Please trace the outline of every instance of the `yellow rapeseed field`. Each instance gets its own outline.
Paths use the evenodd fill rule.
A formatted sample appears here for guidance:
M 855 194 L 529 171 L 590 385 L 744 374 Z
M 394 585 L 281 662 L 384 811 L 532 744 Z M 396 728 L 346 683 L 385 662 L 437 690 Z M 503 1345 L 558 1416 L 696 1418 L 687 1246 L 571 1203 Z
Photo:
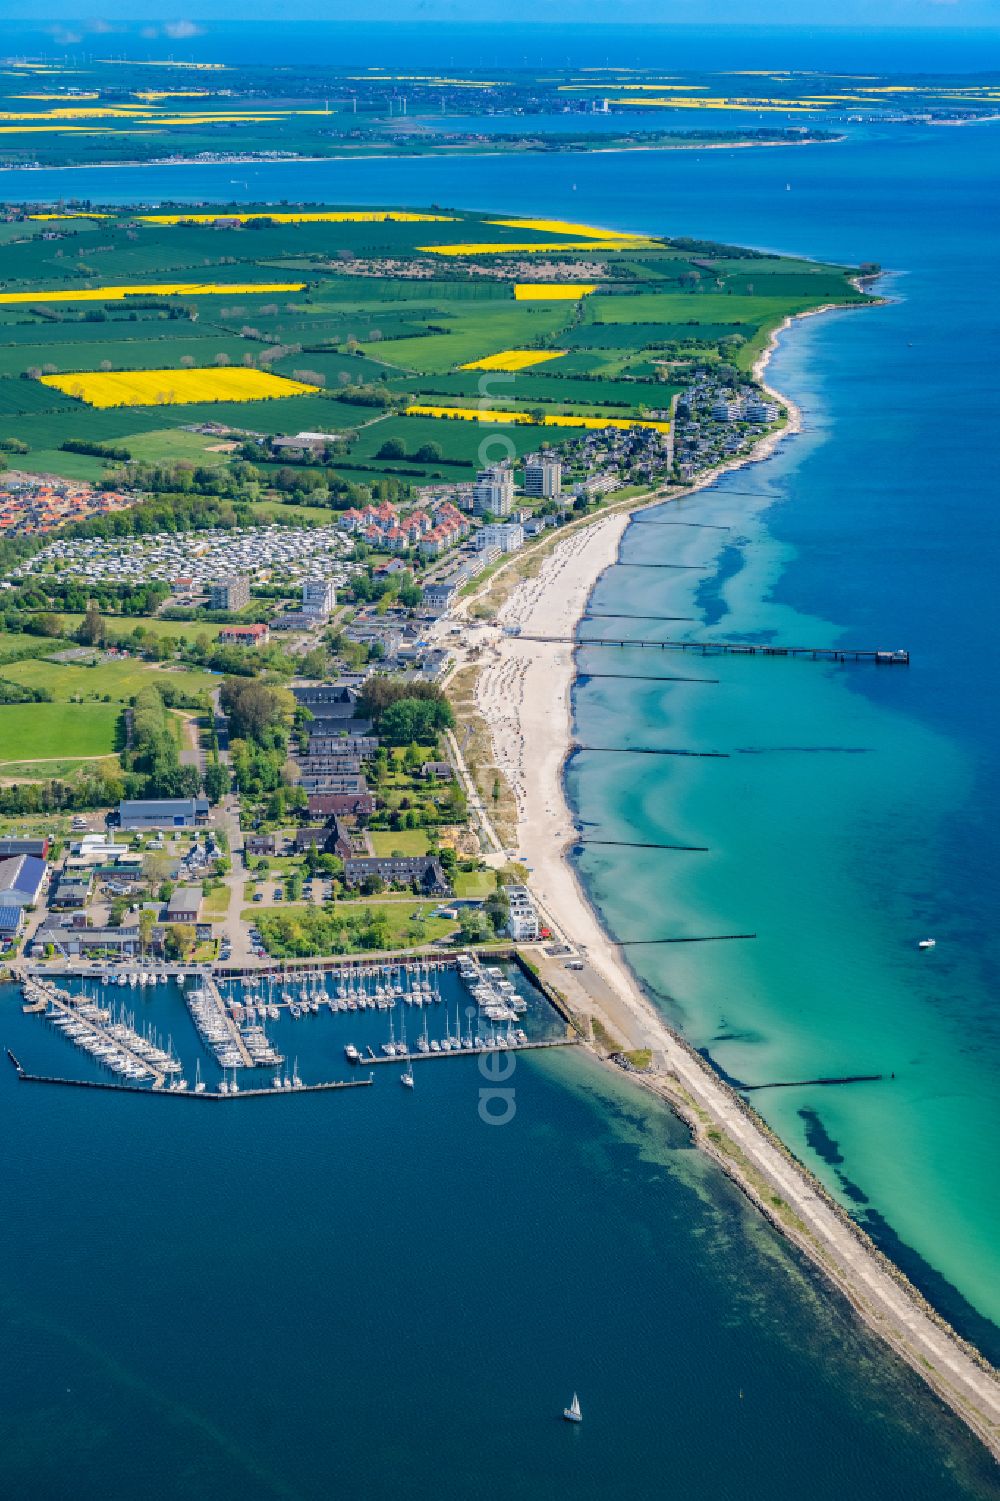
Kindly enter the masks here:
M 53 94 L 45 93 L 23 93 L 10 95 L 11 98 L 48 102 L 78 102 L 99 100 L 100 96 L 98 92 L 86 93 L 82 92 L 69 95 L 62 93 Z
M 635 427 L 650 429 L 661 432 L 669 432 L 670 424 L 668 420 L 629 418 L 583 417 L 570 415 L 553 415 L 545 417 L 543 426 L 585 427 L 589 429 L 599 429 L 609 427 L 625 429 Z
M 144 284 L 79 289 L 65 288 L 22 292 L 0 291 L 0 304 L 73 301 L 120 301 L 133 296 L 187 296 L 268 294 L 301 291 L 306 283 L 254 283 L 208 284 L 192 283 Z
M 83 218 L 96 220 L 108 218 L 108 214 L 97 212 L 88 212 L 81 211 L 74 213 L 36 213 L 26 216 L 32 221 L 69 220 L 79 218 Z
M 234 367 L 217 367 L 185 370 L 162 369 L 113 372 L 88 371 L 41 376 L 41 383 L 95 407 L 152 406 L 220 401 L 247 402 L 312 393 L 320 388 L 259 370 Z
M 369 223 L 389 220 L 396 222 L 454 222 L 453 216 L 413 213 L 392 210 L 374 210 L 370 211 L 341 211 L 290 213 L 261 211 L 242 213 L 189 214 L 171 215 L 146 215 L 140 216 L 144 222 L 162 225 L 175 225 L 183 223 L 210 224 L 220 221 L 232 221 L 245 222 L 256 219 L 266 218 L 282 224 L 329 222 L 333 223 L 350 222 Z
M 598 290 L 596 284 L 574 283 L 515 283 L 514 288 L 514 300 L 577 300 Z
M 528 411 L 507 411 L 485 408 L 439 406 L 414 402 L 405 409 L 405 415 L 423 416 L 484 422 L 557 427 L 581 427 L 594 430 L 610 427 L 625 429 L 639 427 L 664 432 L 670 431 L 670 421 L 651 419 L 599 417 L 554 414 L 545 416 L 539 425 Z
M 458 368 L 465 370 L 491 370 L 513 372 L 564 356 L 568 351 L 558 350 L 507 350 L 462 365 Z
M 486 408 L 479 408 L 440 406 L 421 403 L 414 403 L 406 407 L 405 414 L 443 418 L 449 418 L 480 422 L 530 424 L 532 419 L 529 413 L 494 410 Z
M 604 240 L 632 240 L 637 237 L 624 232 L 603 229 L 556 219 L 492 219 L 485 221 L 496 226 L 524 229 L 547 233 L 573 235 Z

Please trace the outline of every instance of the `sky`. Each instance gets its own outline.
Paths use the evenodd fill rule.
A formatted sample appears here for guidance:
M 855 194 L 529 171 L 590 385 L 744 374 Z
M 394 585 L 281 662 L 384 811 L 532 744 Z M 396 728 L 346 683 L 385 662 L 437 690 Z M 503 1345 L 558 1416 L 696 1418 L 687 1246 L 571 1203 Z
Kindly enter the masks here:
M 699 26 L 782 26 L 806 28 L 834 26 L 864 29 L 931 27 L 950 29 L 1000 26 L 1000 0 L 834 0 L 731 0 L 629 0 L 616 0 L 587 9 L 585 21 L 607 25 L 626 23 Z M 578 24 L 585 18 L 562 0 L 241 0 L 238 16 L 245 21 L 380 22 L 409 21 L 493 22 L 505 25 Z M 156 28 L 160 35 L 182 40 L 195 35 L 214 20 L 234 20 L 232 0 L 193 0 L 192 10 L 171 14 L 162 0 L 98 0 L 99 9 L 89 0 L 46 0 L 40 23 L 38 6 L 26 0 L 0 0 L 0 16 L 37 25 L 63 23 L 82 36 L 98 36 L 130 23 Z M 5 50 L 0 28 L 0 52 Z

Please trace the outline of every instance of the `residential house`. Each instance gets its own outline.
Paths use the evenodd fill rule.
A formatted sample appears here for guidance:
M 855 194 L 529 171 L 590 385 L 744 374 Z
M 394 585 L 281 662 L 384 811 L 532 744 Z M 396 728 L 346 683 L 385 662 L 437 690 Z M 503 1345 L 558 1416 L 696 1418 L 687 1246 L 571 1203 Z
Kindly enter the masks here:
M 274 855 L 276 851 L 276 839 L 274 833 L 250 833 L 245 836 L 244 843 L 245 854 L 249 857 L 265 857 Z
M 313 844 L 316 848 L 318 853 L 333 854 L 344 860 L 351 856 L 353 847 L 349 831 L 341 818 L 334 816 L 323 827 L 301 828 L 296 830 L 294 841 L 296 852 L 304 852 Z
M 423 763 L 420 769 L 420 776 L 426 779 L 431 777 L 443 781 L 452 779 L 454 775 L 453 767 L 447 762 L 436 761 Z
M 50 907 L 64 909 L 81 909 L 85 906 L 93 887 L 93 872 L 88 870 L 78 873 L 67 871 L 59 876 L 54 890 L 49 900 Z
M 390 856 L 354 856 L 345 860 L 345 880 L 349 886 L 358 886 L 371 877 L 378 877 L 387 883 L 411 885 L 415 880 L 423 890 L 436 894 L 449 892 L 450 888 L 446 874 L 439 860 L 433 856 Z
M 231 644 L 251 647 L 265 645 L 269 639 L 269 629 L 266 623 L 242 625 L 229 625 L 222 628 L 218 635 L 218 643 L 226 645 Z
M 371 815 L 375 810 L 375 797 L 370 791 L 323 793 L 309 794 L 307 803 L 309 814 L 315 816 L 328 817 L 335 814 Z

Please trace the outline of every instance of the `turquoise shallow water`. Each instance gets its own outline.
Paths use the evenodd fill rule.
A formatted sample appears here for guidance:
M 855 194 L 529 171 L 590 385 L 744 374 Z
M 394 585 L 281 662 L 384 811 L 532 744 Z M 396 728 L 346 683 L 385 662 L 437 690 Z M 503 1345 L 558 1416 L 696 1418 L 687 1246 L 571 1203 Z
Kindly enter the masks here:
M 998 313 L 993 265 L 997 131 L 985 128 L 867 132 L 836 148 L 464 162 L 331 163 L 248 170 L 245 190 L 222 168 L 0 175 L 0 193 L 317 199 L 500 206 L 891 265 L 890 306 L 811 320 L 782 341 L 771 378 L 803 404 L 808 430 L 778 454 L 685 506 L 685 518 L 731 528 L 727 534 L 631 528 L 621 555 L 699 564 L 695 572 L 611 569 L 595 592 L 602 608 L 699 616 L 691 632 L 910 647 L 908 672 L 784 662 L 671 660 L 670 669 L 718 682 L 621 686 L 582 676 L 575 699 L 582 741 L 725 751 L 721 760 L 577 757 L 567 779 L 583 825 L 709 847 L 709 853 L 581 862 L 604 918 L 620 938 L 756 931 L 753 942 L 629 952 L 667 1013 L 732 1076 L 748 1084 L 845 1072 L 896 1073 L 883 1084 L 761 1092 L 753 1100 L 959 1325 L 997 1357 L 996 1075 L 997 719 L 988 677 L 995 651 L 996 491 L 989 440 Z M 574 1060 L 524 1068 L 517 1127 L 490 1134 L 477 1123 L 460 1065 L 449 1065 L 418 1131 L 391 1089 L 371 1103 L 293 1101 L 281 1122 L 250 1104 L 209 1120 L 162 1114 L 167 1102 L 94 1103 L 0 1086 L 9 1121 L 9 1290 L 19 1339 L 10 1417 L 20 1475 L 49 1464 L 47 1434 L 86 1444 L 90 1480 L 105 1466 L 107 1494 L 128 1494 L 125 1465 L 153 1453 L 162 1496 L 200 1477 L 226 1492 L 316 1494 L 324 1476 L 367 1477 L 372 1494 L 474 1493 L 483 1473 L 527 1495 L 641 1493 L 659 1467 L 716 1495 L 831 1494 L 981 1495 L 994 1476 L 949 1421 L 861 1336 L 715 1175 L 684 1151 L 672 1126 Z M 594 1447 L 552 1449 L 550 1388 L 570 1385 L 609 1419 Z M 581 669 L 634 671 L 622 653 L 582 651 Z M 733 1386 L 746 1394 L 735 1418 L 725 1404 Z M 926 932 L 939 940 L 931 957 L 914 949 Z

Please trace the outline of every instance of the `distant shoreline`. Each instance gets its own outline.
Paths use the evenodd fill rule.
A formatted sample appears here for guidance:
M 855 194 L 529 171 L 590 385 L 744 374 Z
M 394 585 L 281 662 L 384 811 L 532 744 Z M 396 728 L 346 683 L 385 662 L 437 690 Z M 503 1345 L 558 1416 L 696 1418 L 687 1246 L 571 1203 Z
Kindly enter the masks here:
M 538 147 L 484 149 L 479 143 L 475 149 L 441 146 L 414 151 L 359 151 L 317 156 L 296 155 L 278 158 L 253 158 L 213 161 L 204 161 L 193 158 L 162 160 L 138 159 L 134 160 L 45 164 L 0 163 L 0 172 L 53 172 L 107 169 L 179 167 L 274 167 L 325 162 L 409 160 L 426 157 L 486 158 L 499 155 L 520 156 L 556 156 L 687 150 L 764 149 L 842 144 L 846 137 L 838 135 L 819 139 L 777 140 L 689 141 L 623 144 L 604 146 L 567 146 L 559 151 Z

